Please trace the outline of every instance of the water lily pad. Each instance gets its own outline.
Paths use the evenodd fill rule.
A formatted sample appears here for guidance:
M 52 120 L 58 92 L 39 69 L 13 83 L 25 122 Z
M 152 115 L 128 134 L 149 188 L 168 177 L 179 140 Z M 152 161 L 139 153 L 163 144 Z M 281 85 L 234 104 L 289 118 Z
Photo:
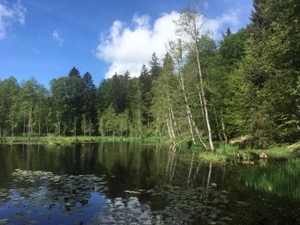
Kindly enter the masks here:
M 133 194 L 141 194 L 141 192 L 139 191 L 127 190 L 123 191 L 126 193 Z
M 227 216 L 226 216 L 224 217 L 219 218 L 219 220 L 230 221 L 233 219 Z
M 244 206 L 248 206 L 249 204 L 245 202 L 241 201 L 237 201 L 236 203 L 237 203 Z

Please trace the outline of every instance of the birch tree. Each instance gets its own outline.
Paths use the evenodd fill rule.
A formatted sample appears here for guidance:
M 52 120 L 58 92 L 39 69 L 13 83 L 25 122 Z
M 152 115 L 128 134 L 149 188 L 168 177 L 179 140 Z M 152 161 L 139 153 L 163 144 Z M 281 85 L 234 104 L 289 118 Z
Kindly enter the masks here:
M 176 34 L 184 40 L 183 46 L 189 50 L 189 51 L 194 53 L 196 57 L 197 68 L 198 80 L 198 92 L 199 100 L 202 106 L 204 114 L 204 118 L 206 126 L 207 134 L 209 145 L 209 150 L 215 150 L 215 148 L 212 139 L 212 134 L 209 116 L 208 109 L 208 104 L 207 99 L 205 93 L 204 81 L 202 73 L 200 56 L 199 41 L 203 29 L 203 25 L 204 17 L 198 12 L 196 4 L 191 4 L 182 10 L 179 19 L 175 21 L 176 29 Z
M 181 91 L 184 102 L 184 104 L 186 112 L 186 119 L 187 119 L 191 138 L 193 143 L 195 143 L 195 136 L 197 136 L 200 141 L 205 149 L 208 150 L 208 148 L 203 138 L 198 129 L 194 120 L 190 105 L 189 104 L 186 87 L 185 86 L 185 78 L 183 72 L 183 68 L 185 60 L 184 59 L 183 48 L 181 39 L 178 39 L 177 42 L 170 42 L 169 45 L 169 50 L 172 57 L 174 61 L 177 74 L 178 81 Z

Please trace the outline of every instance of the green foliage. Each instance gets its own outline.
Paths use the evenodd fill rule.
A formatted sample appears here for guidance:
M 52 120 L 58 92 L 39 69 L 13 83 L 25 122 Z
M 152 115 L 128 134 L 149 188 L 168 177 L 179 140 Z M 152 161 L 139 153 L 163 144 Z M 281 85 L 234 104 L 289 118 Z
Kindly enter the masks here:
M 152 88 L 153 96 L 151 108 L 151 112 L 155 119 L 154 121 L 155 131 L 156 135 L 163 136 L 169 136 L 170 139 L 174 139 L 176 137 L 168 132 L 168 128 L 171 129 L 171 128 L 167 126 L 176 126 L 172 123 L 172 112 L 176 111 L 176 117 L 178 117 L 179 108 L 176 105 L 176 101 L 178 98 L 178 90 L 179 88 L 176 79 L 177 79 L 174 74 L 174 65 L 170 54 L 166 54 L 160 76 L 155 80 L 153 82 Z M 173 117 L 175 117 L 174 113 Z
M 262 147 L 275 141 L 280 142 L 288 141 L 292 142 L 299 138 L 299 129 L 297 129 L 299 117 L 298 89 L 297 84 L 300 69 L 299 64 L 300 60 L 298 52 L 300 48 L 299 43 L 299 37 L 300 33 L 299 24 L 299 13 L 295 11 L 300 7 L 299 1 L 254 1 L 255 11 L 252 15 L 253 22 L 250 26 L 251 37 L 247 44 L 244 69 L 246 77 L 251 83 L 251 87 L 248 96 L 253 100 L 250 105 L 251 110 L 253 113 L 249 121 L 250 132 L 257 137 L 257 145 Z
M 235 68 L 234 66 L 238 64 L 240 61 L 245 55 L 245 44 L 249 36 L 249 32 L 247 28 L 242 28 L 236 33 L 232 34 L 230 30 L 225 36 L 223 33 L 223 38 L 220 42 L 220 45 L 218 51 L 221 57 L 221 64 L 223 68 L 227 71 L 229 71 Z
M 81 112 L 82 114 L 82 125 L 81 129 L 82 129 L 84 136 L 87 132 L 90 136 L 96 132 L 97 125 L 97 121 L 96 92 L 96 87 L 93 82 L 91 74 L 87 72 L 82 78 L 82 82 L 83 86 L 81 98 L 82 106 Z
M 4 81 L 0 81 L 0 136 L 13 135 L 15 129 L 17 125 L 17 115 L 18 113 L 17 108 L 18 110 L 17 102 L 18 98 L 18 94 L 20 90 L 20 87 L 17 81 L 14 77 L 10 77 Z
M 250 145 L 255 148 L 268 148 L 276 143 L 297 142 L 300 137 L 300 21 L 299 17 L 300 5 L 299 0 L 262 0 L 255 0 L 250 25 L 234 33 L 228 28 L 222 39 L 218 44 L 207 34 L 203 33 L 199 22 L 205 21 L 193 3 L 182 10 L 181 16 L 176 23 L 178 37 L 183 38 L 169 44 L 169 51 L 164 57 L 162 66 L 154 52 L 148 65 L 143 65 L 139 78 L 131 78 L 129 70 L 122 75 L 116 74 L 110 78 L 102 81 L 98 87 L 94 85 L 91 74 L 87 72 L 82 76 L 77 68 L 73 67 L 67 75 L 51 80 L 49 92 L 32 77 L 20 85 L 13 76 L 0 82 L 0 136 L 25 135 L 27 139 L 36 135 L 71 136 L 91 136 L 99 134 L 103 136 L 120 136 L 145 138 L 153 136 L 163 139 L 167 137 L 174 144 L 184 144 L 197 136 L 203 146 L 212 139 L 216 142 L 221 141 L 227 142 L 229 139 L 249 134 L 252 138 Z M 223 152 L 222 148 L 218 148 L 217 152 Z M 216 157 L 213 153 L 206 157 Z M 194 147 L 200 144 L 196 141 Z
M 212 162 L 224 164 L 228 162 L 229 161 L 236 161 L 236 156 L 238 152 L 238 147 L 224 142 L 216 143 L 217 147 L 216 151 L 213 152 L 201 151 L 199 154 L 200 161 L 201 160 L 208 162 Z

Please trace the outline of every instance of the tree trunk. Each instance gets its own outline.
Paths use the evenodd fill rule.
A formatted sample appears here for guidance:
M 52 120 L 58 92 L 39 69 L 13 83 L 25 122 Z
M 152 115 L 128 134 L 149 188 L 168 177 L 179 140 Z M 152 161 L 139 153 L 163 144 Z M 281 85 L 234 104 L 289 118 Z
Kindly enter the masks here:
M 38 132 L 40 136 L 41 134 L 41 120 L 39 118 L 38 125 L 38 129 L 39 131 Z
M 186 113 L 187 118 L 189 126 L 191 138 L 194 144 L 195 144 L 195 140 L 194 135 L 192 123 L 192 116 L 190 108 L 188 102 L 188 100 L 185 88 L 184 78 L 182 73 L 180 70 L 179 75 L 179 79 L 178 79 L 182 93 L 184 100 L 184 102 Z
M 82 124 L 83 122 L 83 129 L 82 127 L 83 130 L 83 134 L 85 138 L 86 132 L 86 118 L 84 115 L 83 119 Z
M 11 137 L 15 136 L 14 135 L 14 125 L 12 124 L 14 124 L 12 119 L 11 124 Z
M 194 120 L 193 117 L 191 110 L 188 103 L 188 100 L 185 88 L 183 74 L 181 74 L 179 75 L 180 79 L 179 78 L 180 87 L 181 87 L 184 99 L 185 106 L 187 115 L 188 123 L 189 123 L 190 131 L 193 143 L 194 143 L 195 145 L 194 130 L 199 140 L 205 149 L 208 150 L 208 148 L 198 129 Z
M 207 126 L 208 138 L 209 143 L 210 147 L 210 150 L 215 150 L 215 148 L 212 139 L 212 133 L 209 118 L 207 106 L 207 101 L 206 101 L 204 88 L 202 72 L 201 67 L 199 51 L 198 47 L 197 38 L 195 41 L 196 56 L 197 62 L 198 74 L 200 86 L 199 85 L 200 91 L 200 95 L 202 100 L 204 113 L 206 125 Z
M 89 136 L 92 136 L 93 126 L 91 119 L 90 117 L 89 119 Z
M 24 114 L 23 121 L 23 135 L 25 138 L 26 126 L 26 118 Z
M 169 109 L 168 114 L 166 116 L 166 122 L 169 136 L 171 140 L 173 145 L 176 145 L 176 137 L 173 124 L 172 120 L 171 109 Z
M 32 131 L 32 107 L 30 107 L 28 119 L 28 131 L 27 132 L 28 136 L 28 140 L 30 140 L 31 135 Z
M 221 113 L 221 120 L 222 132 L 224 139 L 225 142 L 228 143 L 228 138 L 226 134 L 225 127 L 224 118 L 223 117 L 223 113 Z

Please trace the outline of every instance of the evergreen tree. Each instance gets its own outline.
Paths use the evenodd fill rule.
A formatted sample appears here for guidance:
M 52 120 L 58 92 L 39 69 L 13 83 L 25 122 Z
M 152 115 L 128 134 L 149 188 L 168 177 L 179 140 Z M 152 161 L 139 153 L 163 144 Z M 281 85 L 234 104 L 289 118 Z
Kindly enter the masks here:
M 143 109 L 142 113 L 143 123 L 144 125 L 149 126 L 152 121 L 152 117 L 150 111 L 150 107 L 152 99 L 151 87 L 152 85 L 152 79 L 150 74 L 146 66 L 144 65 L 143 64 L 139 78 L 140 85 L 143 102 Z
M 68 124 L 70 127 L 69 132 L 76 136 L 76 135 L 81 134 L 82 114 L 82 101 L 81 101 L 83 90 L 83 86 L 82 79 L 79 72 L 77 68 L 73 67 L 70 71 L 68 75 L 68 79 L 67 82 L 65 89 L 67 97 L 68 107 L 69 108 L 68 113 Z
M 69 116 L 69 107 L 68 94 L 66 90 L 66 86 L 68 85 L 68 77 L 59 77 L 61 78 L 51 80 L 50 85 L 51 91 L 51 95 L 52 117 L 54 122 L 55 120 L 54 125 L 55 133 L 58 135 L 66 135 L 67 131 L 68 133 L 70 129 L 70 120 L 71 120 Z
M 81 78 L 79 70 L 75 67 L 73 67 L 70 71 L 68 75 L 69 78 L 73 78 L 71 77 L 76 78 Z
M 162 69 L 158 59 L 155 53 L 153 53 L 151 59 L 149 63 L 150 69 L 149 74 L 150 72 L 151 80 L 158 78 L 161 72 L 161 68 Z
M 82 83 L 83 85 L 81 98 L 82 106 L 82 131 L 85 136 L 87 132 L 90 135 L 96 131 L 97 131 L 96 127 L 97 123 L 97 119 L 96 98 L 96 87 L 93 82 L 91 74 L 87 72 L 83 75 L 82 79 Z
M 51 88 L 51 98 L 54 111 L 53 115 L 55 119 L 56 123 L 56 133 L 59 135 L 77 135 L 81 134 L 82 116 L 82 101 L 83 85 L 83 81 L 79 73 L 78 69 L 74 67 L 69 72 L 68 76 L 52 80 L 50 84 Z
M 180 139 L 179 135 L 178 120 L 177 114 L 178 115 L 180 111 L 179 106 L 180 106 L 179 101 L 180 97 L 179 89 L 174 72 L 174 64 L 171 56 L 168 52 L 165 56 L 162 69 L 160 75 L 157 79 L 153 81 L 152 89 L 153 95 L 151 111 L 154 117 L 155 134 L 161 137 L 169 137 L 169 138 L 175 146 Z
M 248 90 L 249 88 L 248 83 L 243 73 L 243 60 L 246 53 L 245 46 L 249 37 L 249 28 L 244 28 L 235 33 L 228 32 L 223 38 L 220 43 L 215 60 L 216 75 L 213 82 L 210 86 L 215 87 L 214 104 L 219 112 L 219 122 L 221 126 L 219 126 L 225 140 L 247 134 L 246 123 L 248 117 L 249 111 L 247 107 L 248 95 Z
M 144 105 L 142 97 L 141 85 L 139 79 L 140 78 L 132 78 L 130 86 L 129 100 L 130 104 L 128 115 L 129 115 L 130 123 L 129 130 L 131 137 L 144 137 L 142 112 L 143 112 Z

